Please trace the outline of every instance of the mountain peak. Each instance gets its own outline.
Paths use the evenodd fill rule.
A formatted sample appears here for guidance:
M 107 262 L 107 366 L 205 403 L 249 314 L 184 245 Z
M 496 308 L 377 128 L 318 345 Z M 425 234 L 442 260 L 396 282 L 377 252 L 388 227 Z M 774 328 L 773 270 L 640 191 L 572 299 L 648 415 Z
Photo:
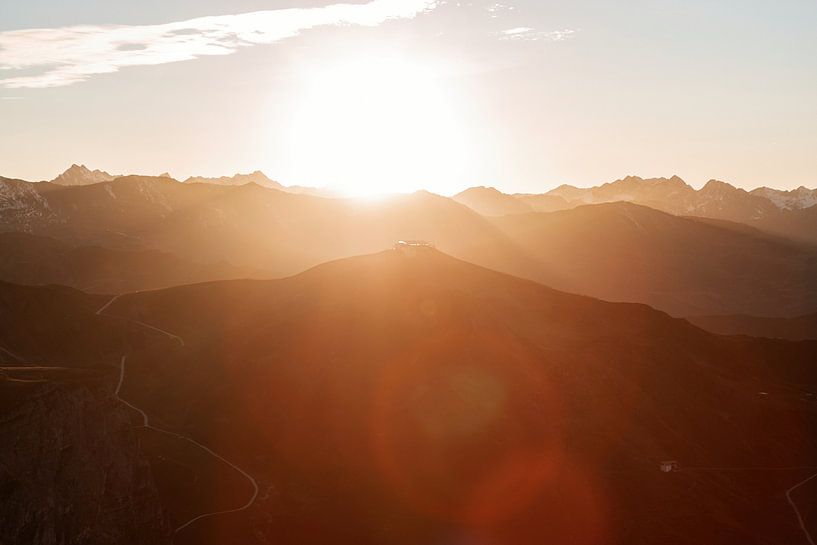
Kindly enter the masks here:
M 732 191 L 737 189 L 736 187 L 726 182 L 714 179 L 710 179 L 704 186 L 700 191 Z
M 89 185 L 113 180 L 116 177 L 104 171 L 88 169 L 84 164 L 78 164 L 74 163 L 68 169 L 51 181 L 52 183 L 65 186 L 74 186 Z
M 527 213 L 534 211 L 531 205 L 519 199 L 515 196 L 506 194 L 493 187 L 478 186 L 469 188 L 454 196 L 453 200 L 468 207 L 482 215 L 489 216 L 502 216 L 510 214 Z

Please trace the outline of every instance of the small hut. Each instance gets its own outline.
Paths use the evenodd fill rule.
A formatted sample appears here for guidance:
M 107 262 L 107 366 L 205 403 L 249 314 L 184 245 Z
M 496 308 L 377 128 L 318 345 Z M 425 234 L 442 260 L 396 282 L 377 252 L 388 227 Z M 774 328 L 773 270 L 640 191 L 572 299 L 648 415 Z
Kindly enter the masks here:
M 661 461 L 659 466 L 661 471 L 666 473 L 676 471 L 678 471 L 679 467 L 679 462 L 672 460 L 667 461 Z

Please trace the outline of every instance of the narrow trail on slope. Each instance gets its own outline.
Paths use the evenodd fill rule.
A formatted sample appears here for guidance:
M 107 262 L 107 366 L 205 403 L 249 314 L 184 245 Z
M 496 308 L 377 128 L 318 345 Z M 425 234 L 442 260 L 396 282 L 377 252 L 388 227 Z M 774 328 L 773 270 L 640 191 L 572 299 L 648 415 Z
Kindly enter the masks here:
M 801 513 L 792 498 L 791 494 L 798 488 L 804 485 L 817 477 L 817 472 L 809 477 L 789 488 L 786 492 L 786 497 L 788 502 L 794 511 L 799 525 L 810 545 L 816 545 L 809 531 L 806 527 Z
M 2 346 L 0 346 L 0 352 L 5 354 L 9 356 L 15 360 L 19 362 L 24 362 L 25 360 L 21 357 L 7 349 Z M 5 363 L 5 362 L 1 357 L 0 359 L 0 363 Z
M 788 471 L 808 469 L 817 469 L 817 466 L 788 466 L 784 467 L 686 467 L 678 471 L 710 471 L 714 472 L 733 471 Z M 817 477 L 817 472 L 809 477 L 799 482 L 791 487 L 784 493 L 787 501 L 795 513 L 799 526 L 810 545 L 817 545 L 806 527 L 801 513 L 791 495 L 796 489 L 806 484 Z
M 205 513 L 196 516 L 176 528 L 173 533 L 177 533 L 196 522 L 206 518 L 243 511 L 249 508 L 256 500 L 260 491 L 258 483 L 250 474 L 214 451 L 190 437 L 151 425 L 149 417 L 145 411 L 122 398 L 120 394 L 125 378 L 125 371 L 128 354 L 124 354 L 120 361 L 120 372 L 118 382 L 114 394 L 118 400 L 141 415 L 143 420 L 143 427 L 190 443 L 233 469 L 248 481 L 253 486 L 253 493 L 244 505 L 236 508 Z M 176 341 L 180 342 L 181 346 L 185 346 L 183 338 L 140 321 L 122 318 L 131 322 L 161 333 Z M 115 296 L 95 313 L 101 316 L 122 294 Z

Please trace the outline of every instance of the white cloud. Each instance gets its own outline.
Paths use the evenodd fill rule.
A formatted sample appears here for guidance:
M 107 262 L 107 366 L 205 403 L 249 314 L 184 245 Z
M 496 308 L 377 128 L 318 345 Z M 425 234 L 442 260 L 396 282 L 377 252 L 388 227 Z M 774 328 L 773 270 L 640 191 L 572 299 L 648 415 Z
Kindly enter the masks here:
M 543 40 L 552 41 L 563 41 L 573 37 L 577 31 L 573 29 L 568 29 L 552 31 L 538 31 L 529 27 L 517 27 L 502 31 L 498 33 L 499 38 L 503 40 L 510 40 L 539 41 Z
M 517 28 L 508 29 L 501 32 L 501 34 L 508 36 L 513 36 L 521 34 L 526 34 L 531 32 L 535 29 L 528 27 L 515 27 Z
M 154 65 L 194 59 L 202 56 L 231 54 L 240 48 L 276 42 L 316 27 L 346 25 L 376 26 L 390 19 L 409 19 L 438 7 L 440 0 L 373 0 L 364 4 L 335 4 L 319 8 L 270 10 L 243 14 L 205 17 L 165 24 L 134 26 L 112 25 L 92 25 L 45 29 L 31 29 L 0 32 L 0 75 L 9 75 L 0 80 L 0 88 L 41 88 L 65 86 L 84 81 L 95 75 L 115 72 L 124 67 Z M 13 75 L 15 70 L 24 70 L 35 74 Z
M 501 12 L 506 11 L 511 11 L 515 10 L 515 6 L 499 3 L 495 3 L 488 6 L 487 10 L 493 18 L 497 18 Z

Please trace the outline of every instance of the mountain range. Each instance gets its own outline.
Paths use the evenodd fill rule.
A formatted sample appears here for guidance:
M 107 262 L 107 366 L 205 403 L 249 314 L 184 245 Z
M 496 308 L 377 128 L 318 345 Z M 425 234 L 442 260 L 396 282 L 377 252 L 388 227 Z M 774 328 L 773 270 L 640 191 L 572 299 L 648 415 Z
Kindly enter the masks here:
M 492 188 L 479 187 L 467 189 L 452 198 L 487 216 L 498 216 L 536 211 L 545 212 L 585 205 L 624 201 L 642 205 L 679 216 L 692 216 L 725 220 L 747 224 L 768 232 L 794 239 L 813 243 L 817 241 L 817 191 L 803 187 L 787 192 L 763 187 L 748 192 L 725 182 L 711 180 L 697 191 L 678 177 L 645 179 L 635 176 L 628 177 L 590 188 L 579 188 L 565 184 L 540 195 L 522 194 L 507 195 Z
M 180 183 L 168 178 L 130 176 L 86 186 L 73 187 L 0 179 L 0 232 L 18 232 L 54 239 L 73 248 L 98 247 L 97 252 L 110 251 L 97 264 L 116 257 L 122 263 L 117 267 L 108 262 L 108 271 L 130 269 L 136 256 L 152 252 L 175 255 L 177 266 L 158 258 L 154 277 L 121 273 L 122 281 L 112 281 L 113 274 L 86 263 L 82 278 L 76 277 L 78 253 L 53 252 L 47 268 L 31 267 L 11 278 L 20 281 L 21 274 L 34 284 L 57 282 L 94 291 L 122 291 L 168 286 L 175 276 L 158 271 L 178 268 L 177 281 L 291 275 L 328 260 L 380 250 L 400 239 L 431 240 L 442 250 L 458 258 L 566 290 L 611 300 L 647 303 L 677 316 L 744 314 L 764 316 L 793 316 L 817 311 L 817 249 L 806 240 L 808 227 L 795 239 L 761 230 L 755 224 L 676 215 L 630 202 L 578 205 L 559 211 L 510 213 L 497 217 L 479 213 L 452 199 L 424 192 L 371 201 L 324 198 L 247 184 Z M 18 253 L 26 254 L 22 246 L 42 244 L 42 238 L 18 239 Z M 516 198 L 493 191 L 486 194 L 506 202 L 518 202 Z M 680 181 L 652 182 L 653 192 Z M 813 215 L 811 208 L 780 213 Z M 746 193 L 744 197 L 772 204 Z

